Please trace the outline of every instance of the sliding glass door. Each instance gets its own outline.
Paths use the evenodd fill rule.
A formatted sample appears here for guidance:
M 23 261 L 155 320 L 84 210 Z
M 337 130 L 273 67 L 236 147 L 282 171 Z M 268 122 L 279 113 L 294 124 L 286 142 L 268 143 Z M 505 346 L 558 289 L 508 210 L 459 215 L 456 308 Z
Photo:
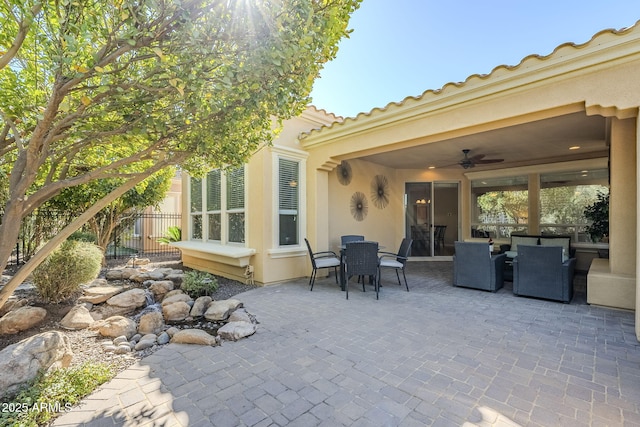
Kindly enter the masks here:
M 411 255 L 415 257 L 451 256 L 453 252 L 453 243 L 458 237 L 459 184 L 456 182 L 452 183 L 444 182 L 422 182 L 418 183 L 405 183 L 405 236 L 414 239 Z

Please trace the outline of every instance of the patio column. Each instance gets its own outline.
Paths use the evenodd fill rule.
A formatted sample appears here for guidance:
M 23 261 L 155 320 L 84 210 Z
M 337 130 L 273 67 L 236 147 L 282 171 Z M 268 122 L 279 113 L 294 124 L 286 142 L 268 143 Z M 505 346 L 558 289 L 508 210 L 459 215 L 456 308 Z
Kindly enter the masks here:
M 315 251 L 320 251 L 329 250 L 329 196 L 328 192 L 329 184 L 329 172 L 331 168 L 325 165 L 309 164 L 307 170 L 307 229 L 308 237 L 312 246 Z

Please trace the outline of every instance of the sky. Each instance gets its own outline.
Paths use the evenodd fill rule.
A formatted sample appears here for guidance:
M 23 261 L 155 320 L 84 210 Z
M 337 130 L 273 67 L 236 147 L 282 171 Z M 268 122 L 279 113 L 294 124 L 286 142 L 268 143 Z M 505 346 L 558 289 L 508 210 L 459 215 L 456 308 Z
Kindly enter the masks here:
M 522 59 L 531 54 L 548 55 L 558 46 L 567 42 L 579 44 L 585 43 L 601 30 L 631 27 L 640 19 L 640 0 L 363 0 L 359 9 L 352 15 L 349 26 L 353 31 L 348 38 L 340 42 L 337 57 L 325 65 L 312 90 L 312 105 L 343 117 L 352 117 L 377 107 L 381 108 L 392 102 L 399 102 L 408 96 L 419 96 L 428 89 L 436 90 L 450 82 L 463 82 L 472 74 L 487 74 L 500 65 L 517 65 Z

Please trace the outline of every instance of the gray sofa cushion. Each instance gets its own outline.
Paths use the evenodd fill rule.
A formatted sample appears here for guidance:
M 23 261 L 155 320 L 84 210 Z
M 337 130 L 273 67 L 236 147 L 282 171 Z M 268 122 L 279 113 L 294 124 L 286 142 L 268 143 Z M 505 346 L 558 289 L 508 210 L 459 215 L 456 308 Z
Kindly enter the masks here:
M 453 282 L 454 286 L 458 286 L 491 291 L 494 292 L 503 287 L 504 280 L 503 276 L 506 254 L 491 255 L 488 243 L 472 242 L 464 242 L 456 241 L 454 243 L 455 249 Z
M 563 262 L 562 255 L 562 246 L 533 246 L 521 245 L 519 249 L 518 254 L 513 263 L 513 293 L 517 295 L 549 299 L 569 303 L 573 295 L 573 282 L 576 258 L 571 258 Z

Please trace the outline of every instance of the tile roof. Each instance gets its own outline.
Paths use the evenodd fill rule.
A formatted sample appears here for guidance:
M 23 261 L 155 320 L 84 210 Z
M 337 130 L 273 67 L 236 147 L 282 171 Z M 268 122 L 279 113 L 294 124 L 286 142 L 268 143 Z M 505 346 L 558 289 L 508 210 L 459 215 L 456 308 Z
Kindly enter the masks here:
M 311 135 L 319 133 L 326 129 L 341 127 L 365 118 L 379 115 L 388 111 L 403 107 L 411 101 L 419 101 L 423 100 L 427 101 L 429 97 L 434 97 L 439 95 L 450 89 L 461 89 L 471 85 L 479 81 L 488 81 L 494 78 L 503 72 L 513 72 L 518 69 L 523 68 L 525 64 L 535 61 L 539 62 L 549 60 L 561 55 L 559 52 L 567 49 L 579 50 L 589 46 L 600 44 L 601 40 L 608 36 L 620 36 L 640 27 L 640 19 L 633 26 L 616 30 L 617 29 L 608 29 L 602 30 L 593 35 L 591 39 L 584 43 L 578 44 L 571 42 L 564 43 L 556 47 L 550 54 L 546 55 L 532 54 L 525 57 L 516 65 L 502 65 L 496 66 L 489 74 L 473 74 L 466 78 L 465 82 L 448 82 L 439 89 L 429 89 L 418 96 L 409 96 L 398 102 L 391 102 L 383 107 L 376 107 L 367 112 L 362 112 L 353 117 L 342 118 L 328 125 L 306 132 L 300 134 L 299 138 L 303 139 Z

